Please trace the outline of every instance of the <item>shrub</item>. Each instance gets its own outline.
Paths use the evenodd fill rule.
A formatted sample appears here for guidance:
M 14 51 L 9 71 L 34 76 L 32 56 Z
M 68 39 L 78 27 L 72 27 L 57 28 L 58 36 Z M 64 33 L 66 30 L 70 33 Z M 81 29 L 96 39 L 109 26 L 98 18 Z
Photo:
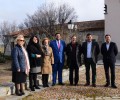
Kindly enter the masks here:
M 5 63 L 6 60 L 3 54 L 0 52 L 0 63 Z

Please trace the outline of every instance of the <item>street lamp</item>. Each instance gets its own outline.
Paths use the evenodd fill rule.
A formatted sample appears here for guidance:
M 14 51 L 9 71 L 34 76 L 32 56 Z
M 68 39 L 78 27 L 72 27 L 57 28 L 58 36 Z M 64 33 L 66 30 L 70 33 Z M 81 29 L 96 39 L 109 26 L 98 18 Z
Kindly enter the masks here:
M 68 28 L 70 31 L 70 33 L 71 35 L 71 31 L 74 27 L 74 22 L 73 24 L 71 19 L 68 23 Z

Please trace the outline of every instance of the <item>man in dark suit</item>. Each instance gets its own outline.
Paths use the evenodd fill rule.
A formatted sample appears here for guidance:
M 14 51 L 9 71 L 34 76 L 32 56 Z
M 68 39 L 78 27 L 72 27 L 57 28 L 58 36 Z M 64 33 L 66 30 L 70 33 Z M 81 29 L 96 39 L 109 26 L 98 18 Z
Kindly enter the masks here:
M 105 70 L 106 82 L 105 87 L 108 87 L 110 84 L 109 71 L 109 67 L 111 71 L 111 87 L 113 88 L 117 88 L 117 86 L 115 84 L 115 68 L 116 56 L 118 53 L 118 51 L 116 43 L 112 42 L 111 41 L 111 36 L 108 34 L 106 34 L 105 37 L 106 42 L 102 44 L 101 49 L 101 53 L 103 56 L 104 70 Z
M 94 41 L 92 41 L 92 35 L 88 33 L 86 36 L 86 43 L 85 41 L 82 45 L 82 52 L 84 56 L 84 60 L 86 71 L 86 82 L 85 86 L 91 85 L 90 84 L 90 65 L 92 69 L 92 86 L 95 87 L 96 87 L 96 67 L 97 59 L 99 52 L 100 52 L 98 43 Z
M 50 42 L 50 45 L 53 51 L 54 59 L 54 63 L 52 67 L 53 72 L 52 73 L 53 80 L 51 81 L 53 82 L 52 85 L 53 87 L 56 83 L 57 73 L 58 71 L 58 81 L 59 85 L 64 85 L 62 79 L 62 70 L 64 65 L 65 55 L 64 54 L 66 46 L 65 42 L 62 40 L 61 41 L 61 37 L 60 33 L 56 33 L 56 35 L 55 33 L 56 39 Z
M 79 68 L 81 65 L 81 45 L 76 42 L 76 35 L 74 35 L 71 37 L 71 41 L 68 45 L 67 43 L 66 51 L 67 59 L 67 64 L 69 68 L 69 77 L 70 85 L 73 85 L 73 83 L 76 87 L 78 85 L 79 77 Z M 75 71 L 75 73 L 73 72 Z M 73 74 L 74 73 L 74 76 Z

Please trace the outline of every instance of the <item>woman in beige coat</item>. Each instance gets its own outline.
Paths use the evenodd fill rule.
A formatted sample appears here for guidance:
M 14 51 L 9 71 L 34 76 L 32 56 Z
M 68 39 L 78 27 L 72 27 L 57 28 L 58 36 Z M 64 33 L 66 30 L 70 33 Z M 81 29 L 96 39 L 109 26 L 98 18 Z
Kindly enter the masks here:
M 48 82 L 49 74 L 52 74 L 52 64 L 54 64 L 54 60 L 52 48 L 49 46 L 49 39 L 48 38 L 44 38 L 42 42 L 42 46 L 43 44 L 42 49 L 43 54 L 42 61 L 42 68 L 41 66 L 42 70 L 41 69 L 42 73 L 42 79 L 43 87 L 49 87 Z

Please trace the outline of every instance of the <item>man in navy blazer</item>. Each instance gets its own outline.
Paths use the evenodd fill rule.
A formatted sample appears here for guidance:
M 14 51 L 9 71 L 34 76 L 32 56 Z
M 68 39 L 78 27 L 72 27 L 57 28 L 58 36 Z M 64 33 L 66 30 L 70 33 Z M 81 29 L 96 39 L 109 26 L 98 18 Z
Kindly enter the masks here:
M 51 41 L 50 44 L 51 47 L 53 51 L 54 59 L 54 63 L 52 67 L 53 72 L 52 73 L 53 80 L 52 81 L 52 85 L 53 87 L 56 83 L 57 71 L 58 73 L 58 81 L 59 85 L 64 85 L 62 81 L 62 70 L 64 65 L 65 55 L 64 54 L 66 46 L 65 42 L 62 40 L 61 41 L 61 37 L 60 33 L 57 33 L 55 34 L 56 40 Z
M 113 88 L 117 88 L 117 86 L 115 84 L 115 68 L 116 56 L 118 53 L 118 51 L 116 43 L 112 42 L 111 41 L 111 36 L 108 34 L 106 34 L 105 37 L 106 42 L 102 44 L 101 49 L 101 53 L 103 56 L 104 70 L 105 70 L 106 82 L 105 87 L 108 87 L 110 84 L 109 69 L 110 67 L 111 73 L 111 87 Z

